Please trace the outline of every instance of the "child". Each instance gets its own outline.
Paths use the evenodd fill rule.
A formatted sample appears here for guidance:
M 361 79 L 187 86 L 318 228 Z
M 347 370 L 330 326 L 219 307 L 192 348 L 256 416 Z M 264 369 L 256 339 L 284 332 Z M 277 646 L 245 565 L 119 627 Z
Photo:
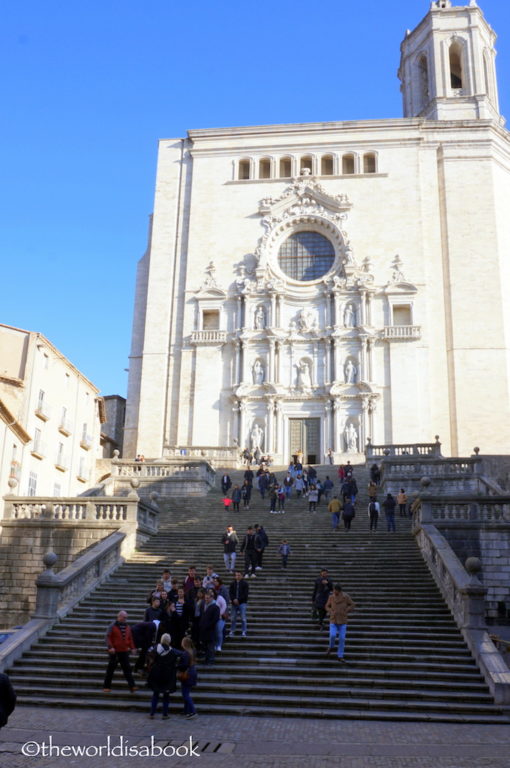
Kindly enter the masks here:
M 232 499 L 227 496 L 223 498 L 224 510 L 228 513 L 232 504 Z
M 279 547 L 278 552 L 281 556 L 282 562 L 282 568 L 286 569 L 287 567 L 288 558 L 291 553 L 291 547 L 284 538 L 281 543 Z

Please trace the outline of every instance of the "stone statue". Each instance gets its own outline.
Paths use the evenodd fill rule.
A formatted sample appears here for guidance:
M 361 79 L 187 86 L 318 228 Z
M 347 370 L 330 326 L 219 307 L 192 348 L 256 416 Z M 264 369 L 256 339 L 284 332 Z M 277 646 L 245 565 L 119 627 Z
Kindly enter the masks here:
M 254 327 L 257 331 L 265 328 L 265 314 L 263 306 L 258 306 L 255 312 L 254 317 Z
M 355 307 L 350 303 L 346 305 L 344 312 L 344 327 L 355 327 L 356 318 Z
M 345 443 L 345 448 L 347 453 L 358 453 L 358 437 L 357 430 L 351 422 L 348 426 L 347 424 L 344 431 Z
M 264 384 L 264 367 L 261 361 L 258 358 L 253 365 L 253 380 L 254 384 Z
M 250 436 L 251 442 L 251 448 L 254 453 L 257 449 L 262 451 L 263 443 L 263 439 L 264 431 L 256 422 L 253 426 Z
M 350 384 L 355 383 L 356 380 L 357 368 L 354 364 L 351 358 L 349 358 L 346 363 L 344 369 L 345 383 Z
M 309 389 L 312 387 L 312 383 L 310 365 L 307 360 L 303 359 L 299 363 L 297 367 L 298 371 L 297 376 L 297 388 L 302 389 Z
M 317 326 L 317 322 L 315 314 L 311 309 L 307 308 L 303 308 L 299 313 L 298 318 L 298 323 L 300 331 L 306 332 L 315 330 Z

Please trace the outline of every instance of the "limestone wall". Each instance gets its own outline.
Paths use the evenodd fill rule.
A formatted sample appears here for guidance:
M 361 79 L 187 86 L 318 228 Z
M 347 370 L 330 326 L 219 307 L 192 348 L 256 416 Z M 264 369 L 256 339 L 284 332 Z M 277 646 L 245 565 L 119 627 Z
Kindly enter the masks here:
M 117 530 L 119 526 L 105 527 L 103 522 L 85 526 L 66 521 L 16 520 L 3 520 L 0 539 L 0 560 L 2 564 L 2 579 L 0 585 L 0 627 L 7 627 L 25 623 L 29 618 L 35 607 L 36 590 L 34 581 L 43 569 L 42 557 L 48 550 L 52 550 L 58 555 L 57 570 L 62 570 L 93 545 Z

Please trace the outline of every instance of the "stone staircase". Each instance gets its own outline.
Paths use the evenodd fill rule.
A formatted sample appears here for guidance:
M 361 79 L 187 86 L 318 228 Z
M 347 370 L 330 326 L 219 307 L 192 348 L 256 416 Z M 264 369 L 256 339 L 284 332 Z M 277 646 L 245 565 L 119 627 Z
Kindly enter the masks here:
M 358 466 L 355 473 L 361 492 L 351 532 L 333 532 L 323 500 L 315 513 L 309 513 L 307 500 L 294 498 L 286 504 L 286 514 L 269 514 L 269 504 L 254 491 L 250 512 L 225 513 L 218 488 L 203 499 L 185 498 L 162 505 L 160 531 L 104 584 L 26 653 L 10 672 L 22 703 L 60 706 L 148 710 L 150 693 L 141 679 L 139 691 L 130 695 L 119 669 L 115 675 L 112 694 L 103 694 L 102 685 L 106 661 L 104 632 L 120 608 L 128 610 L 130 624 L 142 620 L 146 595 L 167 564 L 175 577 L 182 577 L 191 563 L 205 573 L 205 564 L 212 563 L 228 585 L 232 579 L 225 573 L 220 540 L 224 526 L 232 521 L 241 537 L 249 523 L 264 524 L 271 542 L 264 556 L 264 567 L 250 583 L 247 638 L 227 638 L 214 666 L 199 665 L 199 684 L 194 695 L 199 713 L 203 713 L 484 723 L 508 722 L 507 713 L 495 704 L 412 538 L 409 520 L 397 517 L 397 534 L 386 533 L 383 519 L 377 532 L 368 533 L 366 468 Z M 347 633 L 346 656 L 350 665 L 340 666 L 334 657 L 326 657 L 327 633 L 317 629 L 311 619 L 311 592 L 320 567 L 328 567 L 331 576 L 358 603 Z M 287 571 L 282 570 L 276 547 L 283 537 L 293 546 Z M 318 477 L 337 479 L 334 467 L 320 467 Z M 173 695 L 173 711 L 181 708 L 180 694 Z M 234 481 L 239 481 L 243 472 L 229 472 Z

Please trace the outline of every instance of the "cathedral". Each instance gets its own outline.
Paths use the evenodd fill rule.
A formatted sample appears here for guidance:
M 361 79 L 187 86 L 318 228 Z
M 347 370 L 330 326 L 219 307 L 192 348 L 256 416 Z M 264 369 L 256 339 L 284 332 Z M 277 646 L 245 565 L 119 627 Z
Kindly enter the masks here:
M 138 266 L 123 456 L 163 457 L 258 449 L 283 464 L 300 449 L 308 463 L 322 463 L 331 451 L 337 462 L 363 452 L 368 439 L 374 444 L 430 442 L 439 434 L 445 454 L 465 455 L 479 445 L 483 453 L 507 453 L 510 430 L 510 304 L 504 291 L 510 283 L 510 137 L 499 111 L 494 33 L 475 0 L 463 6 L 437 0 L 402 43 L 399 73 L 404 117 L 394 119 L 191 130 L 186 137 L 160 141 L 154 209 L 148 247 Z

